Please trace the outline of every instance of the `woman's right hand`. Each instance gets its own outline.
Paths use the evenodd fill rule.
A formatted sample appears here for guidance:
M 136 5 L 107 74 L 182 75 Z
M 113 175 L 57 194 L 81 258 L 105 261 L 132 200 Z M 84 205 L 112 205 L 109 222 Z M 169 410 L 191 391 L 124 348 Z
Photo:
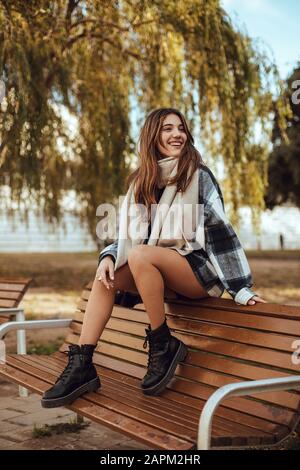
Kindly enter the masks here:
M 107 288 L 108 289 L 113 286 L 114 274 L 114 261 L 111 256 L 107 255 L 101 261 L 97 269 L 96 274 L 96 279 L 97 279 L 103 283 Z

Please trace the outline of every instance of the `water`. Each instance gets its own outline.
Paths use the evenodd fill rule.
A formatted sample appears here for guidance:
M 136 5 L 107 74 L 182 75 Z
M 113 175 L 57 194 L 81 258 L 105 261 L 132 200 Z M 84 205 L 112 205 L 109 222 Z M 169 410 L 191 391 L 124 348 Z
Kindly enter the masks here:
M 29 216 L 29 225 L 28 230 L 24 224 L 17 223 L 15 226 L 0 214 L 0 252 L 88 252 L 97 250 L 96 244 L 86 229 L 82 227 L 77 218 L 68 213 L 65 214 L 64 220 L 66 227 L 66 232 L 61 225 L 54 232 L 49 225 L 45 224 L 41 218 L 37 218 L 32 212 Z M 271 211 L 265 211 L 262 215 L 262 235 L 259 241 L 252 231 L 250 209 L 246 207 L 241 209 L 242 222 L 240 231 L 237 233 L 244 249 L 257 249 L 260 244 L 261 249 L 280 249 L 279 233 L 284 236 L 284 247 L 287 249 L 300 249 L 300 210 L 295 207 L 282 207 L 278 206 Z

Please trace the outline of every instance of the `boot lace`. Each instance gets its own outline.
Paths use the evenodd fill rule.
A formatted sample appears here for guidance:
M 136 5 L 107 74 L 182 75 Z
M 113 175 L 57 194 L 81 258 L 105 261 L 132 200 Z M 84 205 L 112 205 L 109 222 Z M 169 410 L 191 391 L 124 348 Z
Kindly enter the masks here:
M 145 330 L 146 332 L 146 336 L 143 344 L 143 348 L 145 349 L 147 348 L 147 344 L 149 344 L 148 360 L 147 365 L 147 369 L 150 370 L 154 370 L 159 369 L 159 357 L 163 355 L 167 352 L 168 348 L 168 342 L 163 345 L 150 340 L 149 330 Z
M 70 351 L 67 352 L 68 356 L 68 363 L 64 370 L 61 374 L 57 379 L 55 383 L 58 383 L 56 382 L 61 381 L 63 382 L 63 384 L 70 374 L 73 367 L 74 358 L 74 354 Z M 82 360 L 82 355 L 80 355 L 80 356 Z

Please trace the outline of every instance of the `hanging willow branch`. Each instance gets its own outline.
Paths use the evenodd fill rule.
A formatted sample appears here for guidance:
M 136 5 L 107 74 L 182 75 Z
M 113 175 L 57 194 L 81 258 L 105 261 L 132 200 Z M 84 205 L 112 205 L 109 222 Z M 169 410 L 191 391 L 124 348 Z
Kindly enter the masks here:
M 232 202 L 230 216 L 234 224 L 239 222 L 237 209 L 244 204 L 250 205 L 255 225 L 264 206 L 264 193 L 267 185 L 268 149 L 272 116 L 276 112 L 280 131 L 284 140 L 286 120 L 290 112 L 278 71 L 272 60 L 245 33 L 238 30 L 217 0 L 110 1 L 106 0 L 6 1 L 0 2 L 0 77 L 5 83 L 6 95 L 1 104 L 0 125 L 0 186 L 10 187 L 11 200 L 28 209 L 36 203 L 49 221 L 59 221 L 63 212 L 63 200 L 67 191 L 74 190 L 78 201 L 78 213 L 96 241 L 96 207 L 103 202 L 113 202 L 125 189 L 124 184 L 136 151 L 130 132 L 131 95 L 135 95 L 143 115 L 155 107 L 168 106 L 179 107 L 187 117 L 193 131 L 199 131 L 206 154 L 204 160 L 223 159 L 226 176 L 224 183 L 226 201 Z M 262 132 L 258 143 L 254 128 L 258 126 Z M 75 123 L 71 131 L 68 122 L 72 117 Z M 200 129 L 196 128 L 196 116 L 200 117 Z

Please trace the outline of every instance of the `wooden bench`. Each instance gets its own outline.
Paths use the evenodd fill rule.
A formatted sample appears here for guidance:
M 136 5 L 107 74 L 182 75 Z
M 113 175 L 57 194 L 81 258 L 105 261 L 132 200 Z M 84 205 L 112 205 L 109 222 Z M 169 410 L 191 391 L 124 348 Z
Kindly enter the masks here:
M 177 450 L 201 448 L 227 448 L 275 446 L 288 438 L 299 423 L 300 385 L 299 365 L 292 361 L 293 342 L 300 339 L 300 307 L 275 304 L 257 304 L 253 306 L 241 306 L 229 299 L 205 298 L 197 301 L 180 298 L 165 299 L 165 310 L 169 326 L 173 333 L 188 345 L 189 353 L 185 363 L 178 366 L 175 377 L 161 396 L 145 396 L 140 389 L 140 381 L 146 371 L 147 355 L 143 345 L 148 318 L 143 305 L 136 296 L 116 295 L 116 303 L 111 317 L 98 344 L 94 357 L 103 386 L 98 391 L 81 397 L 68 407 L 76 413 L 140 441 L 155 449 L 173 449 Z M 50 356 L 26 355 L 8 355 L 6 364 L 0 365 L 0 375 L 41 394 L 53 383 L 67 363 L 66 352 L 68 344 L 77 344 L 92 282 L 84 290 L 73 320 L 48 320 L 26 323 L 28 328 L 48 327 L 69 325 L 69 332 L 61 349 Z M 0 339 L 5 328 L 13 329 L 13 324 L 0 327 Z M 251 393 L 244 387 L 251 387 Z M 199 420 L 203 408 L 200 427 Z
M 0 325 L 12 319 L 19 321 L 24 321 L 24 310 L 18 306 L 23 298 L 33 278 L 15 278 L 0 277 Z M 19 354 L 26 353 L 26 346 L 25 331 L 17 331 L 17 350 Z
M 23 298 L 33 278 L 9 277 L 0 277 L 0 325 L 10 320 L 15 320 L 21 322 L 25 320 L 24 311 L 19 305 Z M 25 330 L 17 330 L 17 350 L 18 354 L 26 354 L 26 335 Z M 27 396 L 27 390 L 22 387 L 19 387 L 19 392 L 20 396 Z
M 24 310 L 17 308 L 19 305 L 33 278 L 14 278 L 0 277 L 0 324 L 6 322 L 8 317 L 15 318 L 19 312 Z

